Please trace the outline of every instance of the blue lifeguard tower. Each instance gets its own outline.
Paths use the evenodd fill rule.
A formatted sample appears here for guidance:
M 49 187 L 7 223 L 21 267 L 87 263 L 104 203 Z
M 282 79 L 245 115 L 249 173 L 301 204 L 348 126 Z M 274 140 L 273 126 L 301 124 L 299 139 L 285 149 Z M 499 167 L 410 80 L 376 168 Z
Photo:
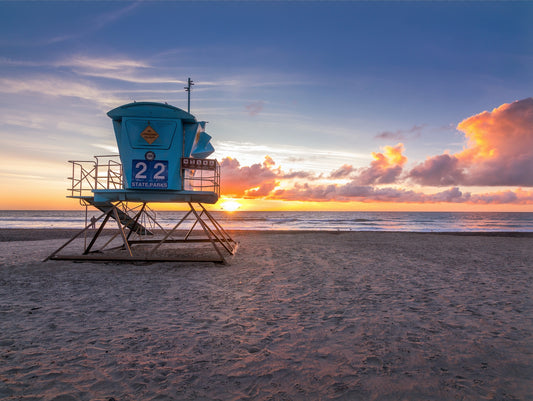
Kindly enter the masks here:
M 89 223 L 86 216 L 85 227 L 73 238 L 46 259 L 57 259 L 117 261 L 210 261 L 226 263 L 226 257 L 236 252 L 237 244 L 202 204 L 216 204 L 220 194 L 220 166 L 216 160 L 207 158 L 215 151 L 210 142 L 211 138 L 205 131 L 206 123 L 198 120 L 190 113 L 165 103 L 145 102 L 134 102 L 117 107 L 106 114 L 111 118 L 120 155 L 95 156 L 93 161 L 70 161 L 72 168 L 71 184 L 68 197 L 78 199 L 86 208 L 95 207 L 103 213 Z M 172 229 L 166 229 L 159 225 L 148 203 L 185 203 L 189 210 Z M 215 253 L 214 257 L 205 256 L 201 251 L 193 252 L 192 244 L 203 242 L 210 243 Z M 79 242 L 83 235 L 84 242 L 81 254 L 65 254 L 65 249 L 75 242 Z M 116 223 L 115 233 L 111 233 L 103 228 L 113 219 Z M 113 237 L 99 247 L 103 233 Z M 189 244 L 184 249 L 176 244 Z M 203 233 L 203 238 L 198 238 L 198 232 Z

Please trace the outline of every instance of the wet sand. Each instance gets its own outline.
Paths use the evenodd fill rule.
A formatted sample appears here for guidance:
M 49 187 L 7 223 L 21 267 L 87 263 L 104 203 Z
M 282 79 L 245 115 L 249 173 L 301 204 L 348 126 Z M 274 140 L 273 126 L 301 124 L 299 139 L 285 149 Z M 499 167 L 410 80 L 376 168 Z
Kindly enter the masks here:
M 369 232 L 239 232 L 234 235 L 241 245 L 230 267 L 206 263 L 80 263 L 64 261 L 40 262 L 78 230 L 0 230 L 0 399 L 24 400 L 215 400 L 533 400 L 533 240 L 530 235 L 453 235 Z

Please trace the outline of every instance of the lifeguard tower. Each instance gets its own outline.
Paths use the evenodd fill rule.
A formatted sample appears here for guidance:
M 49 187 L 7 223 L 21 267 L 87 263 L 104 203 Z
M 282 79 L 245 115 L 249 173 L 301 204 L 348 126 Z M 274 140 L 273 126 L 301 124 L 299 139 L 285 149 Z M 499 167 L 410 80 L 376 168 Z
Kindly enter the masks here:
M 215 150 L 210 142 L 211 137 L 205 132 L 206 123 L 198 120 L 190 113 L 165 103 L 135 102 L 115 108 L 107 113 L 112 122 L 120 155 L 95 156 L 93 161 L 71 161 L 72 173 L 68 197 L 78 199 L 86 209 L 85 228 L 46 259 L 117 261 L 208 261 L 227 263 L 227 257 L 236 253 L 237 244 L 202 204 L 216 204 L 220 194 L 220 167 L 216 159 L 207 159 Z M 164 228 L 158 223 L 155 212 L 149 207 L 149 203 L 184 203 L 188 209 L 183 217 L 171 228 Z M 93 207 L 103 212 L 100 216 L 87 222 L 87 207 Z M 75 253 L 69 250 L 77 245 L 82 250 Z

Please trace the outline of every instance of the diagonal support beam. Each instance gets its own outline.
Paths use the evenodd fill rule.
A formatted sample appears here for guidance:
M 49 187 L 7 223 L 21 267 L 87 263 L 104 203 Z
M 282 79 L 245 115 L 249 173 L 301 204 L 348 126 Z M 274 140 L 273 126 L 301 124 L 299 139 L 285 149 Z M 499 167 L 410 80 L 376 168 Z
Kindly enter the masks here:
M 111 217 L 112 209 L 108 211 L 107 211 L 105 215 L 105 217 L 102 223 L 93 237 L 91 241 L 83 253 L 85 255 L 87 255 L 90 251 L 103 229 L 110 217 Z
M 150 252 L 149 254 L 150 256 L 154 254 L 154 253 L 175 231 L 187 218 L 191 213 L 191 211 L 189 211 L 164 237 Z
M 217 238 L 216 234 L 214 234 L 207 224 L 203 221 L 196 211 L 193 206 L 189 201 L 188 203 L 191 210 L 202 227 L 205 233 L 208 237 L 215 250 L 224 264 L 228 264 L 227 263 L 223 255 L 216 244 L 216 241 L 212 238 Z

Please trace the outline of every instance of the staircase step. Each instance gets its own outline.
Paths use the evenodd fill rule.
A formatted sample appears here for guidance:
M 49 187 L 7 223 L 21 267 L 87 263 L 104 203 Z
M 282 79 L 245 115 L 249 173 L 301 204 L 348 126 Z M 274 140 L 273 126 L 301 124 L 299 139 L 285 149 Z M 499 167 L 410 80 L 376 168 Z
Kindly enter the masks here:
M 131 230 L 141 235 L 153 235 L 153 233 L 147 228 L 138 222 L 135 222 L 128 214 L 121 210 L 117 208 L 118 213 L 121 224 Z M 98 202 L 94 202 L 94 197 L 90 198 L 83 199 L 90 204 L 104 213 L 108 213 L 113 209 L 114 205 L 110 202 L 103 202 L 105 203 Z M 111 214 L 111 218 L 115 219 L 115 215 Z

